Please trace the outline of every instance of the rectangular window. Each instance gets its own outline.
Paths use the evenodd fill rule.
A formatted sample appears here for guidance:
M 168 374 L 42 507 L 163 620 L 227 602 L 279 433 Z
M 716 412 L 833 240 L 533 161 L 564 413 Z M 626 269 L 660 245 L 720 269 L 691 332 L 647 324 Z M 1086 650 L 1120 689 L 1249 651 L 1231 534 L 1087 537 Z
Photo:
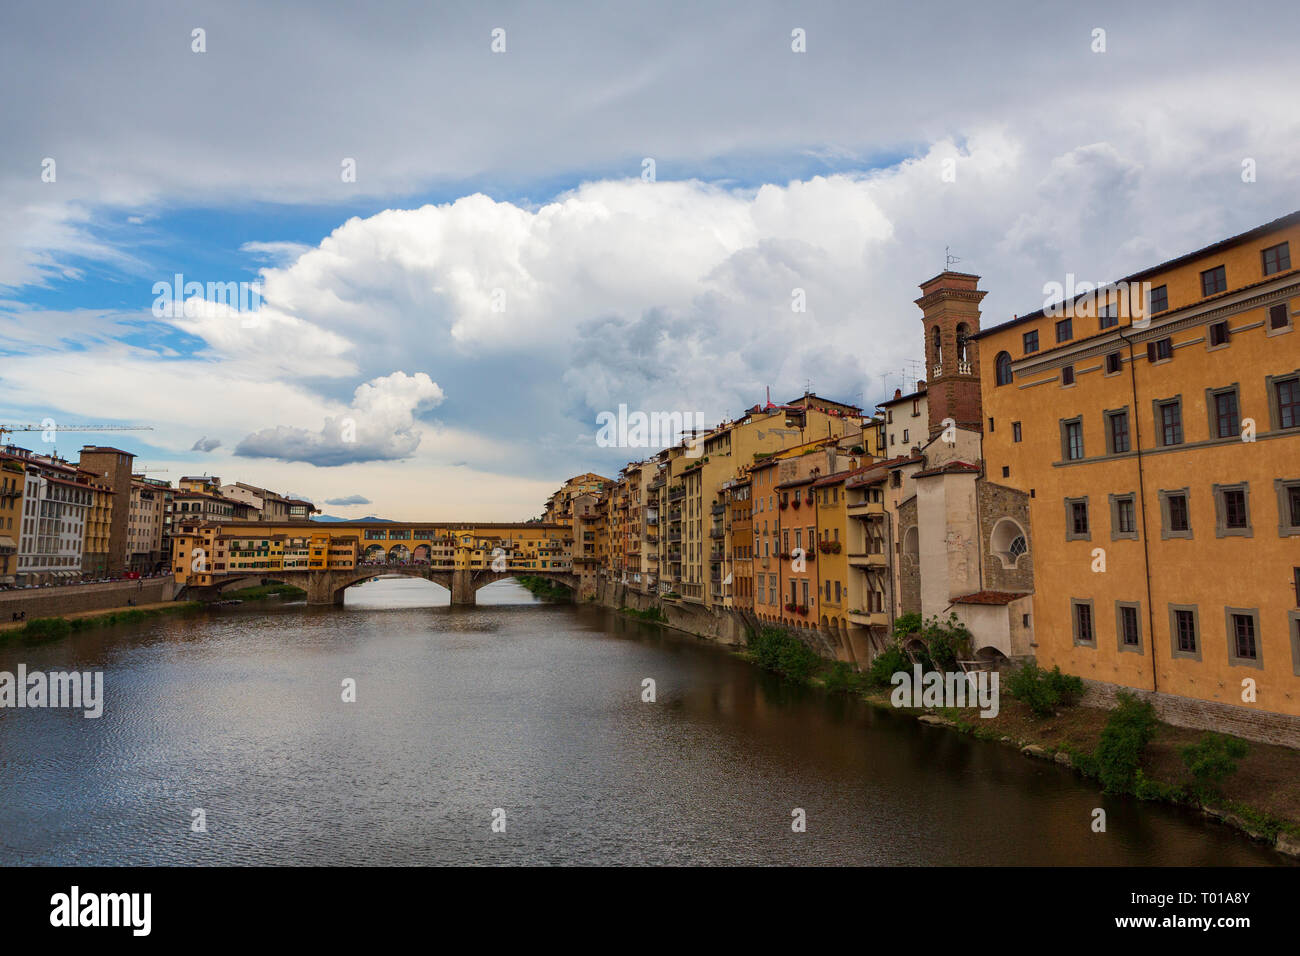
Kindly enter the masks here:
M 1074 536 L 1083 537 L 1089 534 L 1087 502 L 1076 501 L 1071 503 L 1071 532 Z
M 1071 340 L 1073 336 L 1072 329 L 1072 318 L 1067 318 L 1057 322 L 1055 326 L 1056 340 L 1058 344 Z
M 1038 351 L 1039 347 L 1038 330 L 1033 330 L 1023 334 L 1022 338 L 1023 344 L 1023 350 L 1026 354 Z
M 1189 508 L 1186 492 L 1169 493 L 1165 498 L 1167 514 L 1166 528 L 1171 533 L 1185 534 L 1190 532 Z
M 1214 347 L 1226 345 L 1229 339 L 1229 328 L 1227 320 L 1213 323 L 1209 328 L 1209 343 L 1210 347 Z
M 1236 389 L 1212 393 L 1212 404 L 1213 416 L 1212 423 L 1214 437 L 1223 438 L 1237 437 L 1240 432 L 1240 419 Z
M 1289 314 L 1289 306 L 1285 303 L 1281 303 L 1270 306 L 1269 313 L 1268 326 L 1269 330 L 1280 330 L 1288 327 L 1290 323 Z
M 1019 443 L 1022 439 L 1022 430 L 1020 422 L 1013 422 L 1013 442 Z
M 1153 314 L 1167 310 L 1169 306 L 1168 301 L 1167 286 L 1163 285 L 1151 289 L 1148 298 L 1148 310 L 1149 314 Z
M 1221 265 L 1201 272 L 1202 296 L 1208 296 L 1224 292 L 1227 288 L 1225 267 Z
M 1119 411 L 1108 414 L 1111 445 L 1110 451 L 1114 454 L 1128 453 L 1131 449 L 1128 416 L 1127 411 Z
M 1083 435 L 1081 421 L 1077 419 L 1064 423 L 1064 457 L 1068 460 L 1078 460 L 1084 457 Z
M 1105 362 L 1105 366 L 1106 374 L 1111 374 L 1118 373 L 1122 368 L 1122 355 L 1118 352 L 1113 352 L 1106 355 Z
M 1173 614 L 1175 649 L 1178 654 L 1185 655 L 1199 655 L 1195 612 L 1190 609 L 1179 608 L 1173 610 Z
M 1280 272 L 1288 271 L 1291 267 L 1289 252 L 1289 242 L 1282 243 L 1262 250 L 1262 258 L 1263 274 L 1267 276 Z
M 1283 428 L 1292 428 L 1300 426 L 1300 376 L 1280 380 L 1274 383 L 1274 391 L 1276 398 L 1278 427 Z
M 1248 523 L 1246 513 L 1246 501 L 1244 492 L 1239 489 L 1230 489 L 1223 492 L 1225 509 L 1225 523 L 1228 528 L 1246 528 Z
M 1119 639 L 1122 648 L 1138 648 L 1141 644 L 1139 627 L 1138 606 L 1130 604 L 1120 604 L 1118 608 Z
M 1095 644 L 1095 634 L 1093 626 L 1092 610 L 1093 610 L 1091 601 L 1076 600 L 1072 601 L 1074 632 L 1074 643 L 1079 644 Z
M 1103 330 L 1118 325 L 1118 302 L 1109 298 L 1099 306 L 1099 329 Z
M 1231 485 L 1213 485 L 1216 509 L 1216 537 L 1238 536 L 1251 537 L 1252 533 L 1249 516 L 1249 487 L 1247 483 Z
M 1115 498 L 1115 530 L 1117 535 L 1136 535 L 1136 514 L 1135 501 L 1132 496 L 1125 496 Z
M 1073 385 L 1075 381 L 1074 370 L 1071 364 L 1062 368 L 1062 384 L 1066 386 Z
M 1229 608 L 1227 612 L 1228 619 L 1230 647 L 1230 663 L 1259 663 L 1259 650 L 1257 638 L 1257 614 L 1246 610 Z
M 1278 497 L 1279 525 L 1278 532 L 1280 536 L 1286 536 L 1300 534 L 1300 480 L 1293 480 L 1275 479 L 1274 483 Z M 1297 594 L 1297 606 L 1300 607 L 1300 594 Z
M 1154 362 L 1171 359 L 1172 357 L 1172 342 L 1171 338 L 1167 337 L 1162 339 L 1148 343 L 1148 362 Z
M 1157 424 L 1161 438 L 1161 445 L 1168 446 L 1182 444 L 1183 436 L 1181 418 L 1181 404 L 1179 400 L 1158 403 L 1158 413 Z

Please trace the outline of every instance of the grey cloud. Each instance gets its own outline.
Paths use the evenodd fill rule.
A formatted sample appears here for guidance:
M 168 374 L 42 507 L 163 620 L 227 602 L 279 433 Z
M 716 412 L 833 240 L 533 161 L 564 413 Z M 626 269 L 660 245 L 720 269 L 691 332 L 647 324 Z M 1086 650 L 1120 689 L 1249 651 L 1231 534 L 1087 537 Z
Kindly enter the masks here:
M 193 451 L 210 452 L 221 446 L 221 441 L 218 439 L 210 439 L 205 436 L 195 442 L 191 449 Z
M 344 506 L 367 505 L 373 502 L 364 496 L 354 494 L 344 497 L 325 499 L 325 504 L 336 506 Z

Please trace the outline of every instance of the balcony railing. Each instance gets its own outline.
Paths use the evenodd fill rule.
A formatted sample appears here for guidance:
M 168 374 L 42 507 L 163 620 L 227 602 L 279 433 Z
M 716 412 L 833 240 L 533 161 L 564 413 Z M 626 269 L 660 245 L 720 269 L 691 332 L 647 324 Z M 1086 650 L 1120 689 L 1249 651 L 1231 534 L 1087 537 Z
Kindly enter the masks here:
M 667 500 L 671 502 L 680 500 L 684 498 L 686 493 L 685 488 L 681 486 L 675 486 L 677 487 L 670 488 L 667 494 Z
M 715 516 L 722 515 L 725 511 L 725 505 L 721 504 L 713 504 L 710 510 L 711 514 Z
M 710 529 L 710 538 L 719 539 L 725 537 L 725 529 L 721 527 L 715 527 Z

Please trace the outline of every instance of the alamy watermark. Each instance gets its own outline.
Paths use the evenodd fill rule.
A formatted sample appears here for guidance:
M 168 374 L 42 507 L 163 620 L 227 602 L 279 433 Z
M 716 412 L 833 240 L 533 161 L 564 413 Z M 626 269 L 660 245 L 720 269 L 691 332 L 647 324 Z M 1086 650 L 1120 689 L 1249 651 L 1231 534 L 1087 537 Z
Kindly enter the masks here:
M 1112 283 L 1097 283 L 1077 280 L 1074 273 L 1067 273 L 1065 283 L 1050 281 L 1043 285 L 1044 304 L 1043 315 L 1053 318 L 1095 317 L 1112 317 L 1118 319 L 1122 302 L 1126 302 L 1132 326 L 1139 328 L 1145 328 L 1150 323 L 1150 298 L 1152 287 L 1151 282 L 1129 282 L 1124 280 Z
M 699 436 L 708 430 L 703 412 L 629 412 L 626 403 L 618 405 L 618 412 L 600 411 L 596 417 L 597 430 L 596 443 L 599 447 L 635 448 L 661 448 L 685 439 L 687 445 L 686 456 L 694 458 L 702 455 L 702 444 Z
M 156 318 L 194 318 L 202 316 L 205 309 L 222 306 L 241 314 L 241 326 L 247 328 L 257 324 L 257 313 L 261 306 L 261 287 L 259 282 L 211 282 L 186 281 L 182 273 L 176 273 L 171 282 L 161 281 L 154 283 L 152 291 L 154 298 L 152 313 Z
M 995 671 L 947 672 L 932 671 L 924 674 L 921 664 L 915 664 L 913 674 L 906 671 L 895 672 L 889 680 L 894 686 L 890 699 L 895 708 L 954 708 L 979 707 L 981 718 L 995 718 L 1000 710 L 999 674 Z
M 84 718 L 99 718 L 103 711 L 103 673 L 99 671 L 52 671 L 48 673 L 37 671 L 28 672 L 25 664 L 19 663 L 16 672 L 0 671 L 0 708 L 82 708 Z

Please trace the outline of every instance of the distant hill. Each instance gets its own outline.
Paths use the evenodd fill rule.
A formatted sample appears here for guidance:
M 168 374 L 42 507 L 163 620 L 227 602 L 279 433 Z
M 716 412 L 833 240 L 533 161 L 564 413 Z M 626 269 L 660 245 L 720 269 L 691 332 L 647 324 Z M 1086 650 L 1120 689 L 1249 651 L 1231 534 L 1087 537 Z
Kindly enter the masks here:
M 367 516 L 363 518 L 356 519 L 327 515 L 313 515 L 311 520 L 317 522 L 339 522 L 352 521 L 382 523 L 393 523 L 392 519 L 385 519 L 374 516 Z

